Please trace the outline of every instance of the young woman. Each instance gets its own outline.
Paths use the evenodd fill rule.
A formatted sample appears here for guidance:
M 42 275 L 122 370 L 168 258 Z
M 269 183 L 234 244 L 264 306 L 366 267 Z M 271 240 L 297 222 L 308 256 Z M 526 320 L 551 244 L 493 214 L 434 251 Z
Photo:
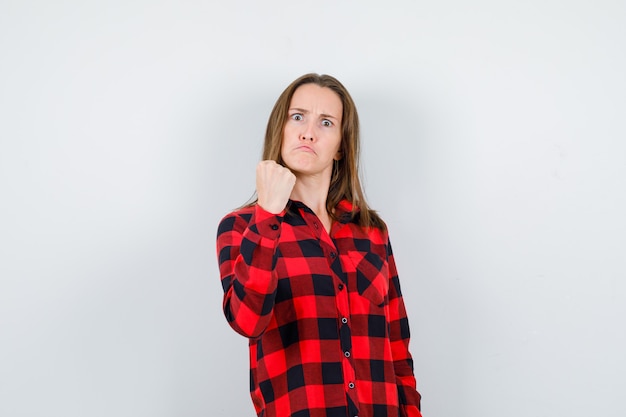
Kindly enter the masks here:
M 258 417 L 420 417 L 420 395 L 416 390 L 412 359 L 408 349 L 409 328 L 393 256 L 385 224 L 366 204 L 358 176 L 359 126 L 356 108 L 347 90 L 339 81 L 328 75 L 307 74 L 294 81 L 279 97 L 270 115 L 265 138 L 263 157 L 256 170 L 257 201 L 224 217 L 218 228 L 217 251 L 224 294 L 223 312 L 233 329 L 249 339 L 251 396 Z

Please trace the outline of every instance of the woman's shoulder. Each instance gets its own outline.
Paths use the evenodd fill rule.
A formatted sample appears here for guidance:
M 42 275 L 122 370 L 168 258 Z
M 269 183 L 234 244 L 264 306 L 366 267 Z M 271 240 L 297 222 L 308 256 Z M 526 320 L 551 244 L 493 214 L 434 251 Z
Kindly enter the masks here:
M 234 210 L 227 214 L 220 220 L 218 228 L 218 236 L 225 232 L 231 231 L 239 229 L 243 229 L 247 226 L 251 219 L 255 211 L 256 205 L 252 204 L 238 208 Z
M 374 244 L 386 244 L 388 240 L 388 231 L 385 223 L 378 217 L 380 221 L 370 225 L 371 226 L 366 226 L 362 225 L 359 218 L 358 219 L 359 213 L 346 224 L 350 231 L 345 233 L 350 233 L 354 239 L 361 240 L 366 240 Z

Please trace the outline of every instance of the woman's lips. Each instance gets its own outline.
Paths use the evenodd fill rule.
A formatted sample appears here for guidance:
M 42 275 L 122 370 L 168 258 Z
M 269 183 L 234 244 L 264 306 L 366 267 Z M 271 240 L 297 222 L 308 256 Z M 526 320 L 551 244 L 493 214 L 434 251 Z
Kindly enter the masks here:
M 304 145 L 297 147 L 296 150 L 300 150 L 306 152 L 315 153 L 315 152 L 311 147 Z

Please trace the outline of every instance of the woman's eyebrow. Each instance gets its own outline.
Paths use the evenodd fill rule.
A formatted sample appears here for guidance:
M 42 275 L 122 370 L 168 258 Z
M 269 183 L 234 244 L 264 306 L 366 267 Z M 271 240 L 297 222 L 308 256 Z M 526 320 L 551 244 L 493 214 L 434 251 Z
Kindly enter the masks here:
M 321 114 L 320 116 L 324 118 L 331 118 L 337 120 L 338 120 L 338 118 L 332 115 L 328 114 Z
M 299 113 L 306 114 L 310 113 L 308 110 L 300 108 L 290 108 L 289 111 L 296 111 Z M 331 118 L 337 120 L 339 119 L 335 116 L 328 114 L 323 113 L 319 115 L 321 116 L 319 117 L 326 118 Z

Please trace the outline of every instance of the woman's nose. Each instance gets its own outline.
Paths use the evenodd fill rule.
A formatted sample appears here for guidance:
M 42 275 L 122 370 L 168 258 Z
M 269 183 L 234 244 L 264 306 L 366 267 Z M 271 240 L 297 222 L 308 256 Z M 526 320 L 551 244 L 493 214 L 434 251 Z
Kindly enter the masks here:
M 306 140 L 313 141 L 316 136 L 314 130 L 314 126 L 311 126 L 311 124 L 307 124 L 304 131 L 302 132 L 301 137 L 300 135 L 301 140 Z

